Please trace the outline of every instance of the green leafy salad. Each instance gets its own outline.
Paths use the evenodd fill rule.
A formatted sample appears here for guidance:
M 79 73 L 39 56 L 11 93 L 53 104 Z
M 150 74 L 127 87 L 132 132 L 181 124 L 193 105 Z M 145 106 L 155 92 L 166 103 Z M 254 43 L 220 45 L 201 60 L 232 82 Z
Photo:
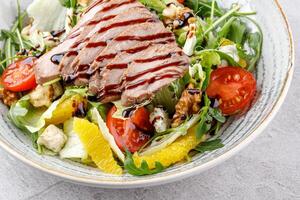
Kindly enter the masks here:
M 245 112 L 251 106 L 256 93 L 256 79 L 253 73 L 261 57 L 263 37 L 262 31 L 255 19 L 255 13 L 248 5 L 219 0 L 55 0 L 33 0 L 24 12 L 17 1 L 17 18 L 10 29 L 0 31 L 0 40 L 4 46 L 0 49 L 1 99 L 9 109 L 8 116 L 12 123 L 31 138 L 33 146 L 38 153 L 67 159 L 97 168 L 103 172 L 118 175 L 126 173 L 137 176 L 156 174 L 177 163 L 191 160 L 194 156 L 214 151 L 223 147 L 220 130 L 228 117 Z

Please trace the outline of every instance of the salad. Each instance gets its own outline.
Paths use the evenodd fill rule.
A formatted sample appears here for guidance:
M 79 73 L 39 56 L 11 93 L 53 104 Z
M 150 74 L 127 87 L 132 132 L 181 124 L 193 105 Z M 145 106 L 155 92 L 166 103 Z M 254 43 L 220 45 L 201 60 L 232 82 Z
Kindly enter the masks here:
M 12 123 L 30 137 L 33 145 L 39 154 L 57 156 L 97 168 L 103 172 L 118 175 L 125 173 L 137 176 L 149 175 L 158 173 L 177 163 L 190 160 L 192 156 L 224 147 L 220 138 L 220 130 L 228 117 L 245 112 L 254 99 L 256 91 L 256 81 L 253 72 L 261 55 L 263 34 L 254 17 L 255 12 L 236 3 L 229 5 L 228 1 L 202 0 L 34 0 L 24 12 L 17 1 L 18 11 L 16 20 L 10 30 L 1 30 L 0 39 L 3 43 L 3 47 L 0 51 L 1 99 L 9 108 L 8 116 Z

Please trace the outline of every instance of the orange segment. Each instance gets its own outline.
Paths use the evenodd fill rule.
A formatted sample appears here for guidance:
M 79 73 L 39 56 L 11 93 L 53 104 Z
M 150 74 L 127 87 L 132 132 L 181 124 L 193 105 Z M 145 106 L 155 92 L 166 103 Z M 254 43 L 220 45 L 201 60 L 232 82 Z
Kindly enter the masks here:
M 195 128 L 191 128 L 186 135 L 179 138 L 174 142 L 165 148 L 161 150 L 150 155 L 139 156 L 136 152 L 133 156 L 134 161 L 137 166 L 140 166 L 143 160 L 145 160 L 148 164 L 150 169 L 156 168 L 155 167 L 155 162 L 159 162 L 165 167 L 167 167 L 180 161 L 186 158 L 189 152 L 197 146 L 201 142 L 206 140 L 206 136 L 203 136 L 202 140 L 197 140 L 195 132 Z
M 79 105 L 82 104 L 83 104 L 84 107 L 86 105 L 86 101 L 85 98 L 78 94 L 76 94 L 64 100 L 60 103 L 58 104 L 57 108 L 53 111 L 52 116 L 50 119 L 46 119 L 46 123 L 49 124 L 53 124 L 55 125 L 63 123 L 67 120 L 71 118 L 76 110 L 77 110 Z
M 96 125 L 84 119 L 75 118 L 74 123 L 74 131 L 78 134 L 80 139 L 92 160 L 96 164 L 98 168 L 104 172 L 119 175 L 123 174 L 122 173 L 122 169 L 117 163 L 113 156 L 113 153 L 110 147 L 108 142 L 106 141 Z

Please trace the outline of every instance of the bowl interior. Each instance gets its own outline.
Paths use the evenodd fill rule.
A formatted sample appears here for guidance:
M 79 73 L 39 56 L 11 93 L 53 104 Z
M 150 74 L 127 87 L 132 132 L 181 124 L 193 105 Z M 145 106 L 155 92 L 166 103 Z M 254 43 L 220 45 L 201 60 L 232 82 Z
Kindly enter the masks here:
M 81 165 L 71 161 L 61 160 L 56 157 L 45 156 L 37 154 L 30 141 L 26 135 L 14 127 L 7 118 L 7 109 L 4 105 L 0 104 L 0 144 L 10 152 L 22 160 L 38 168 L 51 173 L 57 175 L 86 184 L 92 183 L 104 187 L 132 187 L 141 186 L 145 184 L 151 185 L 173 180 L 182 176 L 190 175 L 194 172 L 203 170 L 217 163 L 230 155 L 237 150 L 241 146 L 249 141 L 250 136 L 257 134 L 277 109 L 285 94 L 292 71 L 293 53 L 293 47 L 288 28 L 285 20 L 275 0 L 254 0 L 249 3 L 258 13 L 256 17 L 263 30 L 264 36 L 263 54 L 256 71 L 258 90 L 256 98 L 250 110 L 243 115 L 231 118 L 222 129 L 222 139 L 225 147 L 216 151 L 200 155 L 193 157 L 192 162 L 182 164 L 178 164 L 168 169 L 164 172 L 156 175 L 141 177 L 134 177 L 129 175 L 117 176 L 102 173 L 96 169 Z M 10 26 L 15 17 L 16 9 L 15 0 L 8 0 L 0 3 L 0 28 L 6 28 Z M 22 0 L 22 7 L 26 7 L 30 0 Z

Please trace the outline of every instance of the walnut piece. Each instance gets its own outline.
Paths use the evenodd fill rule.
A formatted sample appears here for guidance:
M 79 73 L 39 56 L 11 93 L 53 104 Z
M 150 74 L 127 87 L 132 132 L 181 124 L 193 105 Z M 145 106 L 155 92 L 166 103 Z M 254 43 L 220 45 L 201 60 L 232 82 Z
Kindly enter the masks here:
M 18 93 L 13 92 L 6 90 L 3 88 L 1 88 L 0 91 L 0 98 L 2 98 L 4 104 L 8 106 L 12 106 L 15 102 L 17 102 L 19 98 Z
M 182 124 L 187 118 L 188 116 L 189 115 L 198 113 L 200 111 L 201 95 L 201 90 L 195 88 L 194 84 L 190 83 L 187 88 L 187 89 L 184 90 L 181 97 L 176 105 L 175 110 L 176 108 L 176 112 L 173 117 L 172 122 L 172 127 L 175 128 Z

